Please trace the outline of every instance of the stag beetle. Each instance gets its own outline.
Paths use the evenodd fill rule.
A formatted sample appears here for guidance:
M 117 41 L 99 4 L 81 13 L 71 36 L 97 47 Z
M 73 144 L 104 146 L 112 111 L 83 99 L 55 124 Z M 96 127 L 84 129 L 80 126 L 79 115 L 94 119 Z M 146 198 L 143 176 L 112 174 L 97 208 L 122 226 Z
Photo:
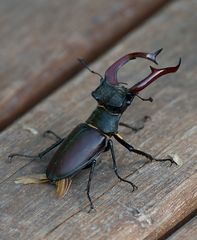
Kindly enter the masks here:
M 123 113 L 131 104 L 135 96 L 136 96 L 145 101 L 152 101 L 151 98 L 144 99 L 137 94 L 161 76 L 170 73 L 176 72 L 181 64 L 181 58 L 177 66 L 158 69 L 151 66 L 151 73 L 144 79 L 129 88 L 127 88 L 117 80 L 117 71 L 127 62 L 136 58 L 143 58 L 151 61 L 157 65 L 156 57 L 162 50 L 161 48 L 157 51 L 152 53 L 136 52 L 127 54 L 119 59 L 106 70 L 104 79 L 99 73 L 97 73 L 91 70 L 87 67 L 90 71 L 97 74 L 101 77 L 99 86 L 92 93 L 93 98 L 98 102 L 96 109 L 94 110 L 85 123 L 80 124 L 65 138 L 61 138 L 51 131 L 46 132 L 54 135 L 58 138 L 57 142 L 42 152 L 35 156 L 20 154 L 9 154 L 9 160 L 15 156 L 20 156 L 32 158 L 41 158 L 52 149 L 60 145 L 48 165 L 46 171 L 46 179 L 40 179 L 40 181 L 48 179 L 51 182 L 58 182 L 57 186 L 59 193 L 65 190 L 65 179 L 76 174 L 82 169 L 89 167 L 90 169 L 87 187 L 87 194 L 90 204 L 90 210 L 95 208 L 90 196 L 90 189 L 92 177 L 97 160 L 101 153 L 109 150 L 111 153 L 113 165 L 113 169 L 117 177 L 122 181 L 129 183 L 132 187 L 133 192 L 137 187 L 135 184 L 121 177 L 118 172 L 114 150 L 112 138 L 114 138 L 127 149 L 131 152 L 142 155 L 150 160 L 161 161 L 170 161 L 171 164 L 174 163 L 173 159 L 170 157 L 162 159 L 155 158 L 151 155 L 135 148 L 124 140 L 118 133 L 118 128 L 120 119 Z

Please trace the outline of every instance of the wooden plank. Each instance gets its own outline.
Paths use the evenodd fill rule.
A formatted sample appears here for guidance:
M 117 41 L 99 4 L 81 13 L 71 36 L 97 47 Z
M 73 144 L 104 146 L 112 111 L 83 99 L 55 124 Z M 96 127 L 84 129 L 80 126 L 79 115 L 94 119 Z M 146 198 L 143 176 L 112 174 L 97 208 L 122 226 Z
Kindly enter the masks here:
M 197 216 L 193 217 L 190 221 L 185 224 L 173 234 L 168 238 L 166 239 L 169 240 L 186 240 L 184 239 L 191 240 L 196 240 L 197 236 Z
M 83 57 L 90 61 L 94 59 L 105 50 L 113 45 L 117 40 L 144 20 L 168 1 L 164 0 L 153 1 L 153 0 L 146 1 L 128 0 L 123 1 L 113 0 L 88 1 L 50 0 L 36 0 L 32 1 L 20 0 L 5 0 L 0 2 L 0 27 L 1 31 L 0 44 L 1 48 L 0 59 L 0 75 L 1 79 L 0 84 L 0 130 L 6 127 L 18 117 L 45 97 L 59 86 L 64 83 L 74 74 L 82 68 L 78 62 L 76 58 Z
M 128 152 L 116 142 L 114 143 L 120 174 L 133 182 L 140 188 L 132 193 L 129 185 L 118 182 L 111 168 L 111 157 L 109 153 L 103 154 L 101 160 L 96 169 L 92 187 L 92 196 L 97 212 L 91 214 L 87 213 L 89 205 L 85 191 L 88 174 L 88 170 L 84 170 L 73 179 L 73 183 L 69 192 L 64 199 L 57 199 L 53 186 L 48 184 L 30 186 L 16 185 L 13 181 L 20 176 L 43 172 L 52 154 L 48 155 L 43 161 L 29 161 L 22 159 L 15 159 L 11 165 L 6 162 L 6 156 L 11 152 L 23 152 L 34 154 L 49 145 L 50 141 L 25 130 L 27 126 L 35 129 L 40 133 L 47 129 L 51 129 L 64 136 L 77 124 L 85 120 L 96 105 L 89 93 L 99 84 L 96 77 L 85 71 L 62 88 L 1 134 L 0 174 L 1 178 L 0 189 L 1 193 L 0 198 L 1 213 L 0 217 L 1 239 L 115 239 L 157 239 L 162 236 L 197 208 L 196 161 L 196 92 L 196 33 L 193 29 L 196 18 L 195 13 L 196 5 L 195 1 L 176 1 L 134 33 L 129 35 L 114 48 L 99 60 L 92 68 L 99 72 L 103 72 L 114 60 L 128 52 L 135 50 L 155 50 L 162 46 L 165 50 L 159 60 L 164 65 L 176 65 L 179 56 L 183 56 L 183 63 L 179 72 L 173 75 L 168 75 L 144 91 L 145 96 L 152 96 L 155 100 L 152 104 L 135 100 L 131 109 L 125 113 L 123 120 L 128 123 L 148 114 L 153 119 L 146 124 L 146 128 L 135 134 L 121 127 L 120 133 L 134 146 L 161 157 L 171 153 L 178 154 L 184 165 L 170 167 L 164 163 L 149 163 L 144 159 Z M 128 64 L 121 72 L 121 80 L 130 82 L 139 80 L 146 64 L 138 61 Z

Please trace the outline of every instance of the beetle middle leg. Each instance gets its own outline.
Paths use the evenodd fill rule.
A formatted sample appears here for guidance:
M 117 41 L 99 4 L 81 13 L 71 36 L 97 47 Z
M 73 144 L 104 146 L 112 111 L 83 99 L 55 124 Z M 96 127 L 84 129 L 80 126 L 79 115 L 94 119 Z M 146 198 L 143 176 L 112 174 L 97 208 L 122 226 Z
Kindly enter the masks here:
M 90 196 L 90 190 L 91 182 L 94 170 L 96 164 L 96 160 L 94 159 L 91 164 L 91 169 L 90 170 L 88 182 L 87 187 L 87 196 L 90 203 L 90 210 L 87 212 L 89 212 L 94 209 L 94 206 L 92 200 Z
M 134 148 L 132 149 L 131 150 L 131 151 L 137 154 L 144 156 L 151 161 L 157 161 L 164 162 L 169 161 L 170 163 L 170 167 L 173 163 L 177 164 L 173 159 L 173 158 L 169 156 L 168 158 L 156 158 L 154 157 L 150 154 L 140 150 Z
M 173 159 L 172 157 L 164 158 L 156 158 L 154 157 L 150 154 L 140 150 L 136 149 L 131 145 L 125 141 L 123 139 L 119 134 L 115 134 L 113 135 L 116 140 L 125 147 L 131 152 L 133 152 L 140 155 L 144 156 L 150 160 L 151 161 L 169 161 L 170 163 L 170 167 L 173 163 L 177 164 L 176 163 Z
M 17 156 L 22 157 L 34 159 L 40 159 L 49 152 L 56 147 L 62 143 L 64 139 L 60 139 L 55 143 L 51 145 L 51 146 L 47 148 L 43 151 L 39 153 L 36 155 L 31 155 L 16 153 L 10 154 L 8 157 L 9 162 L 11 162 L 13 158 L 13 157 Z
M 122 176 L 121 178 L 118 172 L 116 161 L 115 156 L 113 145 L 113 141 L 111 139 L 107 142 L 109 143 L 109 147 L 111 151 L 112 158 L 113 164 L 113 168 L 116 175 L 121 181 L 129 183 L 132 187 L 133 189 L 133 191 L 137 189 L 138 187 L 130 181 L 127 180 L 122 178 Z
M 151 119 L 149 115 L 148 117 L 147 115 L 145 116 L 141 119 L 138 120 L 136 126 L 134 125 L 129 124 L 122 122 L 119 123 L 120 126 L 122 126 L 126 127 L 130 129 L 134 132 L 138 132 L 140 130 L 144 128 L 145 124 L 145 122 L 146 122 Z

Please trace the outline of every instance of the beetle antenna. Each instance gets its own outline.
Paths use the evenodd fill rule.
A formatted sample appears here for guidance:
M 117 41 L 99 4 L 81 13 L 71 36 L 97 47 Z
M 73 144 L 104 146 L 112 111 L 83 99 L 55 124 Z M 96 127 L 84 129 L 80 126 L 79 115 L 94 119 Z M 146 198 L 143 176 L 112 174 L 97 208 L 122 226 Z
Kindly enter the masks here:
M 101 77 L 103 80 L 103 76 L 97 72 L 96 72 L 91 69 L 90 68 L 85 60 L 83 59 L 78 58 L 78 61 L 86 68 L 92 73 L 97 75 Z
M 152 97 L 146 98 L 144 98 L 136 94 L 134 95 L 136 96 L 143 101 L 148 101 L 153 102 L 153 98 Z

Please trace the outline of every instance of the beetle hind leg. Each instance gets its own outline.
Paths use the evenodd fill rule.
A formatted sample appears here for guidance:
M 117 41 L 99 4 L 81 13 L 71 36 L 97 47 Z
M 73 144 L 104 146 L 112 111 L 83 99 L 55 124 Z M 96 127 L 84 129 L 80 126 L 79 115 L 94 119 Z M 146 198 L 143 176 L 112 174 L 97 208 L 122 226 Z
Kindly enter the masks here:
M 121 181 L 129 183 L 132 187 L 133 189 L 133 191 L 138 189 L 138 187 L 133 183 L 132 182 L 125 179 L 121 177 L 120 176 L 118 172 L 116 161 L 115 156 L 113 145 L 113 143 L 111 139 L 109 141 L 109 147 L 111 151 L 112 158 L 113 164 L 113 168 L 116 175 Z
M 90 205 L 90 210 L 87 212 L 90 212 L 95 209 L 91 198 L 90 195 L 90 190 L 91 182 L 94 170 L 96 164 L 96 160 L 94 159 L 91 164 L 91 168 L 89 173 L 89 177 L 87 187 L 87 195 Z
M 11 163 L 14 157 L 19 156 L 17 157 L 21 157 L 33 159 L 40 159 L 39 155 L 31 155 L 16 153 L 12 153 L 14 154 L 9 154 L 8 157 L 8 162 Z
M 57 140 L 62 140 L 62 138 L 56 134 L 56 133 L 51 130 L 47 130 L 43 133 L 43 137 L 49 137 L 50 135 L 54 136 Z

